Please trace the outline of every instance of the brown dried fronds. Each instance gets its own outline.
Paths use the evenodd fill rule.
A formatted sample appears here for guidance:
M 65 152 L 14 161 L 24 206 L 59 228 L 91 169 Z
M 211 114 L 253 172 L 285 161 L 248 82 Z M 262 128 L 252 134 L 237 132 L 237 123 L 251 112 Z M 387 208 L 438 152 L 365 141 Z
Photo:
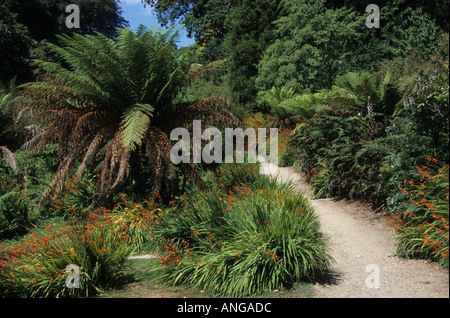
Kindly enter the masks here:
M 191 85 L 200 78 L 205 76 L 207 72 L 216 69 L 225 65 L 229 60 L 230 59 L 224 59 L 220 60 L 214 61 L 206 65 L 204 65 L 196 63 L 191 64 L 186 81 L 186 85 Z
M 15 157 L 13 152 L 8 149 L 8 148 L 4 146 L 0 146 L 0 157 L 4 158 L 10 166 L 14 173 L 18 172 L 19 168 L 18 162 L 17 161 Z

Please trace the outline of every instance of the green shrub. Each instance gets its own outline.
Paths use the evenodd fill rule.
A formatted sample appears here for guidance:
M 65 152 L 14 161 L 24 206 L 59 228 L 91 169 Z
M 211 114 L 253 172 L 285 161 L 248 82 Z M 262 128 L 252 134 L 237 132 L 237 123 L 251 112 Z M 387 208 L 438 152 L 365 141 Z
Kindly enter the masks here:
M 51 198 L 53 199 L 48 199 L 41 208 L 41 217 L 63 217 L 67 219 L 75 217 L 80 217 L 92 210 L 101 206 L 103 202 L 99 200 L 99 193 L 95 183 L 96 176 L 93 177 L 85 175 L 81 180 L 74 176 L 64 184 L 64 187 L 60 194 Z
M 389 188 L 394 190 L 401 186 L 404 180 L 412 180 L 417 172 L 414 166 L 427 165 L 426 156 L 432 156 L 441 162 L 449 163 L 449 116 L 448 71 L 422 79 L 418 84 L 418 89 L 409 100 L 411 104 L 402 111 L 401 115 L 392 119 L 386 129 L 393 151 L 387 155 L 384 161 L 386 169 L 390 172 Z M 397 211 L 400 197 L 396 190 L 387 196 L 387 204 L 392 211 Z
M 438 166 L 436 159 L 428 157 L 428 165 L 416 166 L 416 177 L 412 180 L 404 180 L 404 186 L 399 188 L 403 200 L 398 205 L 398 210 L 392 214 L 389 220 L 396 228 L 396 237 L 398 244 L 397 254 L 402 257 L 431 259 L 443 267 L 448 269 L 449 265 L 449 188 L 449 166 L 446 164 Z
M 47 227 L 47 235 L 38 236 L 34 234 L 26 241 L 18 244 L 2 251 L 1 255 L 3 260 L 0 265 L 0 294 L 4 296 L 27 297 L 85 297 L 95 295 L 102 290 L 115 286 L 122 281 L 127 260 L 133 249 L 130 236 L 125 232 L 125 224 L 118 219 L 108 218 L 94 213 L 89 215 L 90 222 L 75 222 L 55 230 L 50 223 Z M 80 288 L 67 288 L 66 281 L 69 275 L 66 271 L 67 265 L 77 265 L 80 271 Z
M 56 146 L 52 145 L 47 145 L 43 151 L 39 154 L 31 156 L 29 151 L 18 151 L 14 153 L 16 159 L 18 164 L 18 171 L 14 172 L 10 169 L 9 164 L 0 157 L 0 174 L 3 179 L 10 180 L 14 183 L 22 184 L 26 184 L 26 191 L 29 208 L 29 216 L 32 221 L 36 221 L 38 201 L 51 179 L 57 167 L 57 161 Z
M 279 166 L 282 167 L 286 167 L 293 166 L 295 163 L 296 162 L 295 151 L 291 149 L 287 149 L 287 151 L 282 154 L 279 161 Z
M 27 228 L 29 220 L 29 203 L 26 194 L 26 190 L 25 186 L 14 182 L 10 179 L 7 180 L 0 177 L 0 238 L 9 238 L 19 234 L 23 234 Z
M 390 177 L 389 171 L 385 169 L 385 157 L 392 152 L 392 145 L 391 140 L 380 136 L 374 136 L 371 131 L 368 118 L 350 113 L 343 113 L 337 116 L 332 112 L 328 112 L 314 118 L 303 124 L 297 128 L 291 140 L 292 147 L 295 152 L 295 158 L 299 161 L 299 166 L 311 183 L 315 197 L 335 197 L 368 201 L 376 208 L 384 206 L 386 197 L 390 189 L 387 181 Z M 381 123 L 377 126 L 382 127 Z
M 186 284 L 221 295 L 241 297 L 279 288 L 288 288 L 296 282 L 316 279 L 326 271 L 332 260 L 326 250 L 326 242 L 320 233 L 317 217 L 305 197 L 291 189 L 288 184 L 280 184 L 274 180 L 259 174 L 257 165 L 232 165 L 222 169 L 214 183 L 204 192 L 192 191 L 183 200 L 184 204 L 172 212 L 164 216 L 153 230 L 155 242 L 160 247 L 162 264 L 165 269 L 162 279 L 164 283 L 173 285 Z

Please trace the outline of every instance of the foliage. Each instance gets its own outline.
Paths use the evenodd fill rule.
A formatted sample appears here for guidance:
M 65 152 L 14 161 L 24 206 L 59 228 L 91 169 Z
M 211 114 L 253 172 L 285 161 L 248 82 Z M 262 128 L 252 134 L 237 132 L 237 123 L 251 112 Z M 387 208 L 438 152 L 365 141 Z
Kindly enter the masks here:
M 68 15 L 65 10 L 68 2 L 59 0 L 55 1 L 43 0 L 6 0 L 6 4 L 11 11 L 17 14 L 18 22 L 24 25 L 28 30 L 32 38 L 39 42 L 44 39 L 53 40 L 56 34 L 69 33 L 75 32 L 83 34 L 92 34 L 95 32 L 99 32 L 109 37 L 115 36 L 117 29 L 127 26 L 128 22 L 121 16 L 122 11 L 117 0 L 75 0 L 70 3 L 80 6 L 80 29 L 68 29 L 64 23 Z
M 11 128 L 13 123 L 13 119 L 11 115 L 11 109 L 10 105 L 14 99 L 15 89 L 15 80 L 11 80 L 7 88 L 3 87 L 3 85 L 0 86 L 0 145 L 5 145 L 2 138 Z
M 102 201 L 98 199 L 98 195 L 95 183 L 95 177 L 85 176 L 80 180 L 75 176 L 66 182 L 63 189 L 58 197 L 53 194 L 54 199 L 48 202 L 41 208 L 41 217 L 63 217 L 67 219 L 74 217 L 74 214 L 82 215 L 101 206 Z
M 100 292 L 109 288 L 116 287 L 126 280 L 124 276 L 127 264 L 127 260 L 131 253 L 139 252 L 150 238 L 148 228 L 162 212 L 153 199 L 149 199 L 142 203 L 129 202 L 123 193 L 114 209 L 110 210 L 102 206 L 88 210 L 72 209 L 68 212 L 68 221 L 59 227 L 52 223 L 48 223 L 42 228 L 38 228 L 29 235 L 17 243 L 7 244 L 0 244 L 0 296 L 29 297 L 80 297 L 95 296 Z M 66 281 L 69 275 L 65 268 L 71 264 L 78 266 L 80 271 L 80 288 L 67 288 Z M 62 202 L 56 202 L 62 210 L 66 204 Z
M 224 22 L 229 9 L 232 3 L 228 1 L 212 0 L 201 1 L 185 0 L 142 0 L 147 4 L 152 6 L 156 12 L 159 21 L 163 26 L 167 26 L 176 22 L 180 21 L 186 28 L 190 37 L 195 36 L 196 39 L 203 43 L 211 39 L 212 36 L 219 37 L 223 36 L 224 28 Z
M 0 82 L 5 82 L 14 77 L 21 84 L 35 79 L 36 67 L 31 60 L 36 51 L 41 49 L 38 42 L 48 40 L 54 42 L 56 34 L 71 34 L 76 32 L 83 34 L 92 34 L 99 32 L 110 37 L 116 36 L 117 28 L 126 26 L 128 22 L 124 20 L 117 0 L 75 0 L 70 3 L 80 5 L 80 29 L 70 29 L 66 27 L 65 20 L 68 15 L 65 10 L 68 2 L 60 0 L 3 0 L 0 7 Z
M 17 172 L 18 168 L 17 160 L 11 150 L 7 146 L 4 140 L 4 138 L 10 131 L 13 125 L 13 119 L 11 115 L 9 106 L 14 97 L 14 88 L 15 90 L 14 80 L 11 80 L 9 89 L 5 89 L 0 86 L 0 158 L 6 159 L 6 160 L 13 171 Z
M 14 77 L 20 81 L 29 80 L 31 76 L 29 59 L 30 57 L 30 50 L 33 44 L 33 42 L 26 27 L 21 24 L 17 20 L 17 15 L 10 11 L 2 2 L 0 6 L 0 83 L 5 83 L 9 81 Z
M 448 72 L 432 75 L 430 79 L 419 81 L 415 93 L 402 93 L 402 79 L 393 79 L 389 73 L 380 72 L 373 74 L 361 72 L 348 74 L 338 77 L 332 90 L 323 92 L 324 96 L 330 95 L 334 91 L 336 95 L 346 97 L 342 101 L 344 106 L 336 107 L 340 103 L 335 103 L 295 129 L 291 141 L 294 154 L 313 186 L 314 194 L 319 197 L 333 196 L 370 201 L 375 208 L 385 207 L 394 211 L 398 209 L 397 204 L 399 197 L 396 190 L 400 183 L 414 175 L 414 166 L 422 164 L 425 155 L 431 153 L 440 160 L 448 161 Z M 325 102 L 333 102 L 333 98 L 327 98 Z M 369 104 L 367 96 L 372 97 Z
M 259 92 L 260 98 L 260 102 L 263 106 L 268 106 L 272 111 L 277 121 L 272 125 L 276 127 L 282 128 L 286 126 L 292 126 L 294 114 L 291 109 L 282 106 L 283 103 L 294 98 L 295 94 L 293 89 L 286 90 L 285 88 L 277 89 L 276 87 L 272 87 L 272 89 L 264 92 Z
M 127 237 L 118 232 L 106 227 L 101 227 L 97 224 L 79 224 L 68 226 L 43 237 L 30 239 L 27 243 L 32 253 L 15 258 L 13 250 L 11 262 L 4 262 L 0 279 L 8 288 L 5 293 L 23 297 L 54 297 L 89 296 L 97 293 L 102 289 L 112 286 L 117 283 L 121 276 L 124 266 L 131 251 L 129 246 L 126 242 Z M 77 265 L 80 269 L 80 288 L 66 288 L 66 281 L 68 274 L 65 270 L 69 264 Z
M 399 187 L 400 193 L 403 199 L 398 205 L 399 209 L 388 218 L 388 220 L 396 230 L 396 239 L 398 243 L 398 247 L 397 254 L 402 257 L 431 259 L 443 267 L 448 269 L 449 265 L 448 259 L 449 251 L 449 207 L 448 203 L 449 197 L 449 164 L 439 165 L 437 159 L 433 158 L 427 157 L 428 165 L 415 166 L 417 174 L 413 180 L 404 180 L 403 187 Z
M 0 174 L 3 179 L 10 180 L 14 184 L 26 184 L 26 195 L 29 212 L 29 217 L 31 222 L 38 221 L 35 218 L 39 199 L 45 189 L 51 181 L 54 174 L 57 168 L 57 158 L 56 146 L 49 145 L 38 155 L 31 156 L 29 151 L 18 151 L 14 153 L 14 157 L 17 162 L 17 166 L 18 168 L 16 172 L 12 171 L 10 164 L 4 160 L 0 159 Z
M 273 87 L 270 91 L 260 92 L 261 96 L 261 102 L 266 103 L 270 106 L 274 114 L 279 120 L 280 124 L 275 126 L 282 128 L 286 125 L 291 128 L 295 125 L 309 120 L 327 110 L 342 108 L 342 104 L 346 108 L 352 109 L 355 106 L 359 106 L 356 96 L 353 92 L 342 88 L 334 86 L 332 90 L 321 90 L 315 93 L 294 94 L 293 88 L 287 91 L 283 88 L 279 90 Z
M 159 244 L 162 253 L 160 261 L 165 269 L 162 279 L 166 284 L 175 285 L 185 284 L 210 291 L 218 295 L 241 297 L 278 288 L 289 288 L 293 283 L 303 280 L 314 280 L 323 275 L 332 260 L 327 253 L 324 238 L 319 234 L 317 219 L 306 198 L 292 190 L 288 184 L 282 184 L 259 174 L 257 165 L 242 165 L 226 166 L 221 169 L 208 190 L 200 192 L 194 189 L 183 198 L 183 202 L 178 211 L 165 215 L 152 231 L 155 239 Z
M 386 184 L 386 175 L 382 173 L 384 157 L 392 151 L 391 144 L 381 139 L 367 140 L 372 135 L 367 117 L 349 114 L 338 116 L 332 113 L 324 113 L 299 126 L 291 142 L 293 143 L 296 150 L 296 156 L 300 163 L 299 167 L 305 172 L 313 187 L 314 194 L 318 197 L 327 197 L 332 196 L 369 201 L 377 208 L 384 205 L 389 188 Z
M 14 183 L 13 180 L 0 177 L 0 238 L 10 238 L 25 233 L 29 225 L 28 223 L 29 219 L 29 205 L 26 188 L 26 184 L 22 184 Z
M 438 46 L 439 32 L 448 32 L 448 14 L 444 14 L 442 10 L 449 5 L 447 1 L 386 0 L 377 2 L 380 9 L 380 28 L 368 29 L 363 20 L 359 26 L 360 40 L 358 45 L 351 48 L 350 62 L 348 71 L 358 71 L 363 70 L 371 72 L 376 71 L 377 65 L 382 61 L 397 59 L 404 61 L 407 56 L 413 53 L 418 53 L 428 58 L 435 52 Z M 360 1 L 345 0 L 343 1 L 327 1 L 328 6 L 335 9 L 344 7 L 363 14 L 368 3 Z
M 413 10 L 418 10 L 419 8 L 425 13 L 434 18 L 435 23 L 440 26 L 441 29 L 448 30 L 448 16 L 447 12 L 449 7 L 449 1 L 407 0 L 409 1 L 401 0 L 383 0 L 378 2 L 378 4 L 383 11 L 388 9 L 398 13 L 402 13 L 401 11 L 409 8 Z M 344 0 L 336 1 L 332 0 L 327 2 L 329 6 L 344 6 L 363 13 L 367 5 L 366 1 L 352 0 Z M 402 18 L 402 15 L 395 16 L 400 20 L 395 22 L 400 22 Z
M 384 24 L 376 38 L 371 37 L 369 48 L 373 49 L 372 54 L 380 59 L 391 59 L 395 57 L 403 57 L 416 50 L 423 53 L 425 57 L 428 57 L 436 51 L 437 47 L 438 32 L 439 28 L 436 25 L 434 17 L 424 12 L 422 8 L 415 8 L 410 6 L 406 0 L 399 1 L 389 1 L 381 10 L 383 17 Z
M 298 0 L 294 1 L 283 1 L 281 5 L 284 15 L 275 22 L 277 29 L 275 42 L 267 48 L 259 65 L 259 73 L 256 82 L 257 88 L 262 91 L 267 90 L 274 86 L 279 87 L 293 88 L 297 93 L 311 91 L 313 92 L 323 88 L 330 88 L 335 77 L 343 72 L 350 51 L 358 37 L 358 24 L 362 20 L 356 13 L 343 8 L 334 10 L 327 9 L 323 1 L 315 1 Z
M 257 91 L 255 84 L 255 80 L 258 74 L 258 70 L 257 66 L 264 51 L 274 40 L 274 27 L 272 22 L 278 17 L 278 2 L 273 0 L 245 0 L 237 2 L 230 10 L 225 21 L 226 32 L 223 45 L 223 50 L 230 59 L 228 66 L 228 79 L 231 89 L 235 96 L 234 101 L 250 108 L 255 106 Z
M 417 89 L 410 97 L 407 101 L 410 105 L 406 104 L 400 116 L 392 119 L 386 128 L 387 136 L 390 140 L 394 151 L 386 157 L 385 166 L 392 176 L 389 182 L 394 190 L 401 185 L 402 180 L 409 180 L 413 178 L 415 174 L 415 166 L 425 164 L 425 157 L 430 155 L 442 162 L 448 162 L 449 158 L 448 138 L 449 134 L 448 113 L 449 109 L 448 92 L 448 70 L 440 74 L 432 76 L 419 82 Z M 388 197 L 388 205 L 395 211 L 398 198 L 398 194 L 394 193 Z
M 35 149 L 39 150 L 43 145 L 54 142 L 54 135 L 58 138 L 59 167 L 57 173 L 44 194 L 43 199 L 54 189 L 58 193 L 78 163 L 77 175 L 81 175 L 94 164 L 100 164 L 100 182 L 102 195 L 116 190 L 128 176 L 142 172 L 138 167 L 150 165 L 152 169 L 147 177 L 154 194 L 161 192 L 170 154 L 170 141 L 168 135 L 173 127 L 181 127 L 199 113 L 211 113 L 213 123 L 238 124 L 236 118 L 221 107 L 227 100 L 224 96 L 208 97 L 189 105 L 175 105 L 173 101 L 180 88 L 191 83 L 191 79 L 202 75 L 210 68 L 217 67 L 218 62 L 204 66 L 196 64 L 188 68 L 183 62 L 183 57 L 177 57 L 174 41 L 178 33 L 151 31 L 142 26 L 134 33 L 128 29 L 122 29 L 118 38 L 114 40 L 100 34 L 93 36 L 60 36 L 61 46 L 50 44 L 51 48 L 66 62 L 68 67 L 52 62 L 39 62 L 50 74 L 40 81 L 24 85 L 24 94 L 33 98 L 32 103 L 41 103 L 43 109 L 41 115 L 47 122 L 47 127 Z
M 351 72 L 337 77 L 335 81 L 334 88 L 336 90 L 341 89 L 341 94 L 345 94 L 354 98 L 354 103 L 360 106 L 360 111 L 366 114 L 368 113 L 367 106 L 369 102 L 372 106 L 372 111 L 380 116 L 392 116 L 402 105 L 403 97 L 403 93 L 401 85 L 401 78 L 395 77 L 388 71 L 384 74 L 381 71 L 374 74 L 362 71 L 363 72 Z

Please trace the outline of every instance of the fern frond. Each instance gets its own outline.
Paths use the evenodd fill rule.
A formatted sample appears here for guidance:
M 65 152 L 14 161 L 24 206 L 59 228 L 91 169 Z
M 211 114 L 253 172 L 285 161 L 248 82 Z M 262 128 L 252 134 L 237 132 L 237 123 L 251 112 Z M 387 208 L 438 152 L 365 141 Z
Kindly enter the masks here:
M 213 96 L 196 101 L 185 109 L 180 112 L 184 117 L 184 124 L 187 124 L 191 122 L 195 119 L 202 119 L 206 122 L 210 124 L 216 125 L 220 125 L 239 126 L 241 123 L 239 119 L 229 112 L 226 108 L 230 103 L 230 101 L 227 97 L 222 95 Z
M 153 185 L 152 194 L 156 194 L 160 193 L 162 185 L 163 177 L 165 169 L 166 162 L 168 162 L 170 157 L 171 143 L 169 139 L 167 134 L 160 129 L 154 126 L 151 126 L 144 138 L 144 150 L 149 161 L 152 167 L 150 182 Z
M 13 153 L 8 148 L 4 146 L 0 146 L 0 151 L 1 157 L 2 157 L 7 161 L 14 173 L 18 172 L 19 168 L 18 167 L 18 162 L 15 157 Z
M 186 85 L 191 85 L 198 79 L 204 76 L 205 76 L 208 71 L 211 71 L 224 66 L 225 64 L 229 62 L 229 59 L 223 59 L 221 60 L 217 60 L 210 63 L 206 65 L 199 64 L 197 63 L 191 64 L 190 68 L 188 72 L 186 83 Z
M 13 191 L 5 193 L 1 196 L 0 197 L 0 211 L 4 208 L 5 204 L 5 202 L 9 200 L 18 193 L 14 191 Z
M 87 149 L 85 154 L 77 170 L 76 175 L 77 177 L 81 178 L 86 170 L 91 164 L 101 148 L 104 146 L 108 139 L 109 135 L 114 133 L 113 132 L 109 125 L 103 129 L 97 134 L 92 141 Z
M 148 104 L 136 104 L 131 107 L 124 112 L 124 114 L 121 125 L 121 137 L 122 145 L 126 148 L 133 150 L 139 145 L 140 145 L 150 123 L 150 119 L 154 110 L 154 108 Z

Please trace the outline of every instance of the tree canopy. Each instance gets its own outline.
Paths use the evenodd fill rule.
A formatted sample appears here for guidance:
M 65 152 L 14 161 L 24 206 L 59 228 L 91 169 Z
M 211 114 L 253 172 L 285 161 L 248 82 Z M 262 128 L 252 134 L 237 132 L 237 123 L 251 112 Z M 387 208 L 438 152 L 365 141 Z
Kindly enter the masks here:
M 4 5 L 0 3 L 0 82 L 6 83 L 7 82 L 14 77 L 23 80 L 31 79 L 30 62 L 29 63 L 30 54 L 30 50 L 34 42 L 30 36 L 26 27 L 17 21 L 17 15 L 13 13 Z
M 64 23 L 68 14 L 65 10 L 68 3 L 67 1 L 57 0 L 5 0 L 5 4 L 12 12 L 16 13 L 18 22 L 27 27 L 32 38 L 38 41 L 45 39 L 49 40 L 54 39 L 56 34 L 71 33 L 75 31 L 82 34 L 92 34 L 96 31 L 109 36 L 115 35 L 117 28 L 127 26 L 128 22 L 121 16 L 122 12 L 118 0 L 74 0 L 69 3 L 80 6 L 80 29 L 68 29 Z
M 16 77 L 18 83 L 25 82 L 34 78 L 34 66 L 31 62 L 32 56 L 39 56 L 39 51 L 43 50 L 40 41 L 56 41 L 56 34 L 92 34 L 99 32 L 109 37 L 116 36 L 118 28 L 127 26 L 128 22 L 123 18 L 121 9 L 117 0 L 74 0 L 69 3 L 79 5 L 80 11 L 80 28 L 74 28 L 70 29 L 66 27 L 66 18 L 70 14 L 66 12 L 67 1 L 57 0 L 3 0 L 0 7 L 0 82 L 8 82 L 12 77 Z
M 292 88 L 298 91 L 307 90 L 314 91 L 323 88 L 330 88 L 334 79 L 348 64 L 351 48 L 356 46 L 359 37 L 358 30 L 361 19 L 356 13 L 344 8 L 333 10 L 325 8 L 325 1 L 315 1 L 295 0 L 293 1 L 283 1 L 282 6 L 283 15 L 275 23 L 277 28 L 275 42 L 267 48 L 262 59 L 259 64 L 259 75 L 256 81 L 257 87 L 261 90 L 267 90 L 274 86 Z

